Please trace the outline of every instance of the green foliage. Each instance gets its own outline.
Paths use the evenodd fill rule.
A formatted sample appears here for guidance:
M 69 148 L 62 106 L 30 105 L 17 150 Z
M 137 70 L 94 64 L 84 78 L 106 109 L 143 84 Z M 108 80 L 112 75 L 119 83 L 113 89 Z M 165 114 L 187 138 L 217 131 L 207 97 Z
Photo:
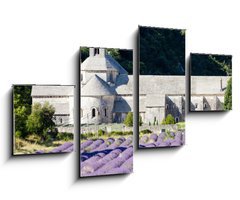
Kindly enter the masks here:
M 80 57 L 82 63 L 88 56 L 89 58 L 89 48 L 87 47 L 81 47 L 80 50 Z
M 72 133 L 62 132 L 61 133 L 57 133 L 56 139 L 58 140 L 69 141 L 73 140 L 73 134 Z
M 14 112 L 15 132 L 15 136 L 23 138 L 27 136 L 28 132 L 27 133 L 26 123 L 27 119 L 31 112 L 31 106 L 32 102 L 31 95 L 31 86 L 19 86 L 15 85 L 13 89 L 13 102 Z
M 132 50 L 120 49 L 107 49 L 107 51 L 123 68 L 124 66 L 124 68 L 130 75 L 133 74 L 133 52 Z
M 51 131 L 54 127 L 55 125 L 53 121 L 53 116 L 55 112 L 55 111 L 54 107 L 47 102 L 42 106 L 40 103 L 35 103 L 33 106 L 31 115 L 28 117 L 27 124 L 26 124 L 28 132 L 30 132 L 38 135 L 44 140 L 48 140 L 50 135 L 46 133 L 50 130 Z
M 126 117 L 123 123 L 127 126 L 130 127 L 134 126 L 133 125 L 133 112 L 129 112 Z M 142 118 L 143 117 L 139 116 L 139 126 L 142 126 L 143 123 Z
M 99 129 L 98 132 L 98 136 L 103 136 L 105 133 L 105 131 L 101 129 Z
M 185 122 L 178 122 L 177 124 L 178 130 L 182 130 L 185 129 Z
M 140 74 L 151 75 L 185 75 L 185 30 L 168 29 L 158 28 L 144 27 L 140 27 Z
M 129 127 L 132 127 L 133 125 L 133 113 L 131 112 L 129 112 L 126 117 L 124 121 L 124 124 Z
M 228 81 L 226 90 L 224 96 L 224 109 L 227 110 L 232 110 L 232 79 L 231 77 Z
M 152 131 L 148 129 L 143 129 L 145 130 L 141 130 L 140 133 L 143 134 L 147 134 L 152 133 Z
M 133 135 L 133 131 L 124 131 L 126 132 L 120 131 L 113 131 L 109 133 L 108 132 L 107 137 L 109 137 L 116 136 L 114 137 L 120 136 L 124 136 Z M 90 133 L 83 133 L 80 135 L 80 139 L 83 140 L 94 139 L 99 138 L 99 137 L 104 135 L 105 134 L 101 135 L 97 135 L 96 133 L 88 132 Z
M 165 119 L 163 119 L 162 124 L 164 125 L 171 124 L 175 124 L 175 122 L 174 117 L 170 114 L 169 113 Z
M 232 56 L 220 55 L 199 54 L 191 54 L 191 75 L 202 76 L 231 76 L 232 72 L 232 63 L 231 65 Z

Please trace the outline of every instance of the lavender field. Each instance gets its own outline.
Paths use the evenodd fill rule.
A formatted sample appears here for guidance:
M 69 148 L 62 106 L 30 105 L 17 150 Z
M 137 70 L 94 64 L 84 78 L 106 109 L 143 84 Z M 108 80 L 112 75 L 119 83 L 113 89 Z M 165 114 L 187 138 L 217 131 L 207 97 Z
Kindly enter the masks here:
M 174 132 L 155 134 L 156 133 L 142 135 L 140 138 L 139 143 L 139 148 L 145 148 L 164 147 L 174 147 L 183 145 L 185 141 L 185 132 L 181 131 L 179 131 L 175 133 Z
M 133 136 L 128 137 L 110 138 L 106 139 L 88 140 L 81 143 L 81 157 L 80 161 L 81 171 L 81 177 L 94 176 L 108 175 L 119 174 L 124 174 L 131 173 L 133 169 Z
M 69 153 L 73 151 L 73 142 L 67 142 L 59 146 L 48 152 L 49 153 Z M 37 152 L 36 150 L 36 154 L 42 154 L 46 153 L 46 152 L 42 150 L 38 150 Z

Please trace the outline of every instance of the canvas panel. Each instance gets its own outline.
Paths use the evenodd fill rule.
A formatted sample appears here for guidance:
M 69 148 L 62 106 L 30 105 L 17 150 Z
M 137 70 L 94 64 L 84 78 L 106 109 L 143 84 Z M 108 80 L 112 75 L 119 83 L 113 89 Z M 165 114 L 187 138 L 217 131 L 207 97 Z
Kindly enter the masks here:
M 201 54 L 191 53 L 190 58 L 190 93 L 190 97 L 189 110 L 192 112 L 218 112 L 230 110 L 232 109 L 232 56 L 228 55 L 205 54 Z
M 80 120 L 81 124 L 80 137 L 80 177 L 88 177 L 131 173 L 133 169 L 133 86 L 133 65 L 132 50 L 101 48 L 96 48 L 80 47 L 80 78 L 81 82 L 80 87 Z
M 138 59 L 139 67 L 139 134 L 139 148 L 143 149 L 148 148 L 171 147 L 180 146 L 184 144 L 185 132 L 185 62 L 185 30 L 150 27 L 139 26 L 139 55 Z
M 74 86 L 66 85 L 13 85 L 13 121 L 14 125 L 13 138 L 13 155 L 32 155 L 51 154 L 72 152 L 73 150 L 74 115 Z

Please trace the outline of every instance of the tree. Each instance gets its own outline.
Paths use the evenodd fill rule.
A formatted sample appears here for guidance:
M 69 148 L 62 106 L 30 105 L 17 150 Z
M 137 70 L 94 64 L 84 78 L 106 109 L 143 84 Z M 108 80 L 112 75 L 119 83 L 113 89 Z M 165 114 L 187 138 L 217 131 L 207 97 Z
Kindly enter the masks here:
M 39 103 L 35 103 L 33 106 L 31 115 L 28 117 L 27 124 L 27 130 L 32 133 L 34 133 L 38 135 L 44 140 L 47 138 L 47 133 L 48 131 L 53 129 L 55 125 L 53 121 L 53 116 L 55 112 L 55 110 L 52 105 L 51 105 L 47 102 L 45 102 L 43 106 Z
M 232 56 L 222 55 L 199 54 L 191 54 L 191 75 L 200 76 L 231 76 L 232 72 Z
M 232 79 L 231 77 L 228 81 L 226 90 L 224 96 L 224 109 L 227 110 L 231 110 L 232 108 Z
M 175 124 L 175 122 L 174 117 L 170 114 L 169 113 L 165 119 L 163 119 L 162 123 L 163 125 L 170 124 Z
M 31 106 L 32 102 L 31 95 L 31 86 L 15 85 L 13 88 L 13 98 L 14 114 L 15 132 L 15 136 L 17 137 L 21 137 L 23 138 L 27 136 L 28 132 L 27 133 L 26 122 L 31 112 Z
M 139 31 L 140 33 L 140 74 L 151 75 L 185 75 L 185 30 L 168 29 L 160 28 L 140 27 Z
M 133 113 L 131 112 L 129 112 L 126 117 L 124 121 L 124 124 L 129 127 L 132 127 L 133 125 Z
M 131 112 L 129 112 L 126 117 L 123 123 L 127 126 L 130 127 L 134 126 L 133 125 L 133 113 Z M 142 126 L 143 123 L 142 118 L 143 117 L 139 116 L 139 126 Z

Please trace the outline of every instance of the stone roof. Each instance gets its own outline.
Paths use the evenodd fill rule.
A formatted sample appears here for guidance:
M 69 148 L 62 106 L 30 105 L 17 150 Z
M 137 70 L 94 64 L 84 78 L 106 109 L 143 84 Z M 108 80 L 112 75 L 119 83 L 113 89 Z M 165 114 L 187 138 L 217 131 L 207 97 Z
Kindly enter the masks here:
M 74 86 L 63 86 L 47 85 L 33 85 L 32 87 L 31 96 L 73 96 L 74 94 Z
M 113 112 L 126 112 L 126 113 L 128 112 L 132 112 L 133 110 L 133 101 L 129 102 L 131 101 L 127 101 L 123 99 L 117 101 L 115 101 L 114 105 Z
M 115 95 L 116 93 L 114 89 L 115 88 L 112 88 L 102 79 L 97 75 L 95 73 L 95 75 L 91 77 L 89 81 L 81 88 L 81 96 L 106 96 Z
M 185 76 L 162 76 L 144 75 L 140 75 L 139 80 L 139 94 L 177 94 L 185 94 L 185 87 L 186 83 L 185 80 Z
M 131 75 L 119 75 L 116 80 L 115 89 L 116 87 L 116 92 L 119 94 L 133 94 L 133 76 Z
M 127 71 L 115 60 L 109 55 L 105 55 L 97 54 L 98 55 L 90 56 L 85 60 L 81 64 L 81 71 L 106 71 L 108 70 L 117 71 L 121 74 L 127 74 Z
M 191 76 L 191 95 L 199 95 L 197 94 L 206 95 L 214 95 L 212 94 L 220 95 L 224 94 L 225 90 L 227 86 L 227 81 L 228 81 L 230 77 L 228 76 Z M 222 86 L 223 90 L 221 90 L 221 83 L 222 81 Z

